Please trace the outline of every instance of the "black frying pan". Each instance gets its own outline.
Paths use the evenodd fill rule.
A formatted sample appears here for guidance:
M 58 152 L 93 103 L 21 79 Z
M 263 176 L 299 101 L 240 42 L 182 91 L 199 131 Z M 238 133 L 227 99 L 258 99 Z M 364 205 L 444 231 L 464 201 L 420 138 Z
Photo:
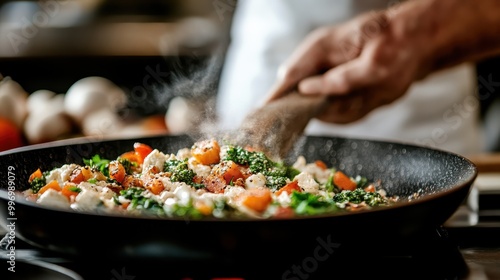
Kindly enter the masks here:
M 15 200 L 16 237 L 40 247 L 73 256 L 114 258 L 155 258 L 179 260 L 230 259 L 246 258 L 252 252 L 261 253 L 270 259 L 310 252 L 317 246 L 329 246 L 330 251 L 337 249 L 333 244 L 368 244 L 405 242 L 409 240 L 418 240 L 422 233 L 440 226 L 450 217 L 466 197 L 477 174 L 476 167 L 467 159 L 458 155 L 442 151 L 399 143 L 329 137 L 307 136 L 300 140 L 290 155 L 289 160 L 295 159 L 297 155 L 304 155 L 308 161 L 321 160 L 344 171 L 348 174 L 365 176 L 370 180 L 381 180 L 389 195 L 398 195 L 403 198 L 418 192 L 421 198 L 386 208 L 357 212 L 278 220 L 217 220 L 160 219 L 89 214 L 57 210 L 38 206 L 24 201 L 19 197 Z M 6 152 L 0 154 L 0 221 L 3 226 L 7 223 L 7 197 L 8 167 L 13 165 L 17 190 L 26 189 L 29 174 L 38 168 L 49 170 L 65 163 L 82 162 L 82 158 L 88 158 L 97 153 L 107 158 L 114 158 L 123 152 L 131 150 L 134 142 L 143 142 L 166 153 L 190 146 L 196 139 L 182 136 L 158 136 L 145 138 L 95 141 L 83 140 L 66 141 L 62 144 L 51 144 L 23 148 Z

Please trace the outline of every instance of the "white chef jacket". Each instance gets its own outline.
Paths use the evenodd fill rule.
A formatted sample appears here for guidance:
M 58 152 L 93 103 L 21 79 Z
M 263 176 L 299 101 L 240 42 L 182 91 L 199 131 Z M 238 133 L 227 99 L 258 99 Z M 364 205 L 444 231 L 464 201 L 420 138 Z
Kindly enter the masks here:
M 275 81 L 278 67 L 294 50 L 310 31 L 320 26 L 331 25 L 345 21 L 360 13 L 387 8 L 394 1 L 378 0 L 239 0 L 234 15 L 231 32 L 231 42 L 227 52 L 219 86 L 216 106 L 220 127 L 224 129 L 236 129 L 249 111 L 261 105 L 264 98 Z M 377 109 L 361 120 L 354 123 L 339 125 L 312 120 L 305 129 L 305 134 L 362 138 L 395 141 L 432 147 L 462 154 L 476 153 L 482 150 L 482 132 L 479 119 L 479 101 L 476 95 L 476 74 L 474 65 L 465 64 L 430 75 L 424 80 L 414 83 L 404 96 L 391 104 Z

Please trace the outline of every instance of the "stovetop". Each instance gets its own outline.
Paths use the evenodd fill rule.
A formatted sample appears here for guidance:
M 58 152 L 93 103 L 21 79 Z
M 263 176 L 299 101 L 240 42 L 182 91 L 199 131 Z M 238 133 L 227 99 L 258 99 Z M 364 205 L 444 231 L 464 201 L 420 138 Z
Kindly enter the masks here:
M 317 248 L 311 248 L 309 255 L 288 259 L 285 251 L 282 259 L 269 260 L 258 256 L 266 252 L 248 252 L 256 257 L 243 261 L 219 260 L 200 262 L 163 262 L 159 260 L 144 260 L 124 261 L 104 260 L 99 258 L 99 250 L 106 250 L 97 248 L 95 258 L 80 259 L 71 259 L 58 256 L 52 253 L 33 248 L 27 244 L 18 244 L 16 252 L 17 271 L 6 276 L 16 276 L 9 279 L 30 279 L 28 278 L 18 278 L 34 274 L 36 265 L 53 265 L 39 270 L 49 270 L 52 274 L 56 269 L 61 269 L 60 273 L 78 274 L 81 278 L 76 275 L 60 279 L 194 279 L 337 279 L 347 277 L 356 279 L 370 277 L 384 277 L 384 279 L 462 279 L 468 274 L 468 267 L 459 249 L 450 239 L 445 229 L 438 228 L 427 236 L 422 236 L 421 242 L 416 241 L 412 244 L 393 244 L 379 240 L 368 242 L 363 242 L 364 246 L 345 244 L 328 247 L 319 243 Z M 39 275 L 49 272 L 35 272 Z M 19 265 L 19 260 L 27 261 Z M 367 241 L 370 237 L 367 231 Z M 33 267 L 24 271 L 29 266 Z
M 397 279 L 462 279 L 466 280 L 479 279 L 500 279 L 500 188 L 485 188 L 478 179 L 467 200 L 442 227 L 433 229 L 414 240 L 406 242 L 387 240 L 370 240 L 369 230 L 362 246 L 355 244 L 337 244 L 333 246 L 319 244 L 314 248 L 310 248 L 310 254 L 299 255 L 293 254 L 294 244 L 290 244 L 290 252 L 283 252 L 283 258 L 277 259 L 266 258 L 266 252 L 249 252 L 249 258 L 244 260 L 181 261 L 177 262 L 154 259 L 119 260 L 100 258 L 100 253 L 107 248 L 96 248 L 95 256 L 82 259 L 69 258 L 36 248 L 16 238 L 15 251 L 15 272 L 7 271 L 9 258 L 5 248 L 8 244 L 8 238 L 4 238 L 0 243 L 0 259 L 4 259 L 0 273 L 0 279 L 86 279 L 126 280 L 157 279 L 199 280 L 246 279 L 364 279 L 370 278 Z

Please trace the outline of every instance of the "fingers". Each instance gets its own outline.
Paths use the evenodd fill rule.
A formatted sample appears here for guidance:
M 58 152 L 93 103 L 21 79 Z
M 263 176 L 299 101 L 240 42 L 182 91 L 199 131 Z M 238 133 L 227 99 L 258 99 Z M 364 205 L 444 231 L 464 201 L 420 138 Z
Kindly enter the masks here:
M 337 95 L 344 95 L 357 90 L 368 87 L 378 81 L 379 73 L 374 73 L 373 68 L 362 58 L 360 57 L 350 61 L 331 69 L 322 75 L 318 75 L 303 79 L 298 85 L 298 91 L 304 94 L 314 94 Z
M 270 102 L 286 94 L 295 88 L 299 81 L 307 77 L 318 73 L 323 69 L 333 67 L 329 61 L 324 59 L 328 56 L 329 51 L 326 47 L 324 41 L 331 36 L 330 32 L 334 32 L 331 29 L 323 28 L 314 32 L 304 40 L 302 44 L 298 47 L 290 57 L 280 68 L 278 72 L 277 82 L 272 87 L 267 96 L 265 103 Z

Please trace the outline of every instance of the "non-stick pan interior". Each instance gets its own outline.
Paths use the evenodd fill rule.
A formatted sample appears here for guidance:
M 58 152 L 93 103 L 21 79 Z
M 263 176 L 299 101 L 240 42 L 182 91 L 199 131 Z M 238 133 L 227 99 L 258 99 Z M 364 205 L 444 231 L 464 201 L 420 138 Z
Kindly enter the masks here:
M 389 195 L 397 195 L 403 197 L 411 196 L 416 193 L 425 194 L 430 194 L 447 190 L 470 181 L 475 176 L 476 170 L 475 166 L 464 157 L 443 151 L 405 144 L 369 140 L 323 137 L 305 137 L 297 145 L 290 157 L 292 159 L 298 155 L 303 155 L 309 160 L 321 159 L 331 166 L 339 168 L 352 176 L 359 175 L 367 177 L 371 181 L 380 180 Z
M 337 215 L 296 219 L 241 221 L 236 220 L 206 221 L 173 220 L 129 218 L 87 214 L 44 208 L 18 201 L 16 214 L 19 218 L 16 230 L 20 237 L 37 246 L 74 255 L 92 255 L 96 248 L 107 247 L 101 254 L 114 257 L 154 255 L 163 258 L 205 258 L 215 254 L 227 257 L 245 257 L 250 249 L 274 247 L 276 254 L 280 254 L 279 246 L 284 250 L 293 242 L 297 250 L 302 246 L 304 250 L 317 243 L 318 238 L 340 242 L 351 242 L 369 237 L 383 239 L 390 237 L 407 238 L 418 236 L 419 232 L 435 228 L 446 221 L 466 197 L 477 174 L 476 167 L 464 157 L 442 151 L 398 143 L 382 142 L 370 140 L 334 137 L 306 136 L 299 140 L 286 161 L 293 162 L 298 155 L 304 155 L 308 161 L 322 160 L 328 165 L 343 170 L 350 175 L 362 175 L 373 181 L 380 180 L 384 189 L 391 195 L 397 195 L 403 198 L 419 193 L 422 198 L 383 209 Z M 166 153 L 175 153 L 178 149 L 189 147 L 198 139 L 185 135 L 97 141 L 80 139 L 60 145 L 23 148 L 0 154 L 0 178 L 8 178 L 9 165 L 14 174 L 17 190 L 26 188 L 29 175 L 38 168 L 48 170 L 66 163 L 81 163 L 83 158 L 89 158 L 95 154 L 108 158 L 113 158 L 132 149 L 135 142 L 145 143 Z M 0 217 L 4 223 L 7 217 L 7 180 L 1 180 L 0 185 Z M 298 237 L 302 243 L 296 243 Z

